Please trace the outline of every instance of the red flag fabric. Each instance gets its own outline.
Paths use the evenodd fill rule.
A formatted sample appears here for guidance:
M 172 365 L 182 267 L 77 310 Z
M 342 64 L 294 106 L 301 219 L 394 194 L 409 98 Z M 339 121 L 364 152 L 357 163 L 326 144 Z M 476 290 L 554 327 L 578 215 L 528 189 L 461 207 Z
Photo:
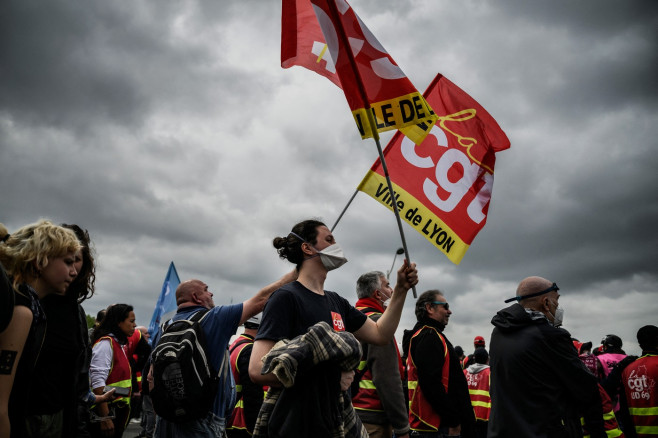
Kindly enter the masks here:
M 495 153 L 510 147 L 509 140 L 492 116 L 470 96 L 439 73 L 423 95 L 439 117 L 429 136 L 419 145 L 415 145 L 398 132 L 392 138 L 384 152 L 394 192 L 393 197 L 389 192 L 379 158 L 373 165 L 358 188 L 389 208 L 396 202 L 402 218 L 430 241 L 454 263 L 459 264 L 474 238 L 485 224 L 492 191 L 495 160 Z
M 343 90 L 362 138 L 369 138 L 374 135 L 367 116 L 366 107 L 371 109 L 377 133 L 400 128 L 414 143 L 421 143 L 437 119 L 434 112 L 392 58 L 347 3 L 343 0 L 282 0 L 282 33 L 281 64 L 283 68 L 300 65 L 326 77 Z

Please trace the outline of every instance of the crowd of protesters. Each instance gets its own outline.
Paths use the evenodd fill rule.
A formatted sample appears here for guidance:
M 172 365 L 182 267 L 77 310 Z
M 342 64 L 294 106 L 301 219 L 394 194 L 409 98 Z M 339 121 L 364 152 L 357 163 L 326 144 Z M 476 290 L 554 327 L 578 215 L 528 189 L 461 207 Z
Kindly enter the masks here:
M 605 335 L 599 347 L 575 339 L 564 329 L 558 284 L 538 276 L 521 280 L 511 305 L 494 314 L 488 351 L 485 336 L 475 336 L 471 355 L 459 346 L 453 347 L 445 333 L 453 311 L 445 294 L 436 288 L 421 293 L 415 304 L 416 325 L 405 330 L 400 349 L 394 337 L 408 292 L 419 281 L 415 265 L 404 262 L 393 286 L 381 271 L 366 272 L 358 279 L 353 300 L 323 288 L 328 273 L 347 261 L 329 228 L 317 220 L 300 221 L 287 234 L 272 240 L 279 256 L 295 265 L 293 270 L 242 303 L 216 306 L 208 286 L 197 278 L 182 283 L 176 291 L 178 313 L 150 340 L 145 327 L 137 327 L 135 311 L 130 304 L 114 304 L 98 312 L 94 327 L 88 329 L 83 304 L 95 291 L 95 261 L 88 232 L 77 225 L 56 224 L 43 220 L 10 232 L 0 223 L 0 437 L 121 437 L 130 418 L 141 418 L 143 437 L 404 437 L 658 437 L 658 327 L 646 324 L 636 332 L 643 356 L 626 356 L 620 336 Z M 203 333 L 202 347 L 215 376 L 214 392 L 204 411 L 188 413 L 179 421 L 158 410 L 158 399 L 167 389 L 153 362 L 170 325 L 175 322 L 196 320 Z M 246 330 L 229 346 L 230 340 L 241 324 Z

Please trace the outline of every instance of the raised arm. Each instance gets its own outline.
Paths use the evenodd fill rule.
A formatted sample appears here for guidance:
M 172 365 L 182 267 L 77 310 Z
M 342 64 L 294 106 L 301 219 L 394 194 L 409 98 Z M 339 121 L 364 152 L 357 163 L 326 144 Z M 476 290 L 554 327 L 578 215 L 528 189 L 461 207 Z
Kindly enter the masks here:
M 250 318 L 262 311 L 267 301 L 272 293 L 284 285 L 296 280 L 298 274 L 295 268 L 293 270 L 287 273 L 278 280 L 264 287 L 254 296 L 243 303 L 243 309 L 240 324 L 242 324 Z
M 385 345 L 392 339 L 400 321 L 402 311 L 408 290 L 418 283 L 418 275 L 415 262 L 408 266 L 406 259 L 397 273 L 397 281 L 390 303 L 381 317 L 375 322 L 368 318 L 362 327 L 354 333 L 357 339 L 371 344 L 380 345 Z

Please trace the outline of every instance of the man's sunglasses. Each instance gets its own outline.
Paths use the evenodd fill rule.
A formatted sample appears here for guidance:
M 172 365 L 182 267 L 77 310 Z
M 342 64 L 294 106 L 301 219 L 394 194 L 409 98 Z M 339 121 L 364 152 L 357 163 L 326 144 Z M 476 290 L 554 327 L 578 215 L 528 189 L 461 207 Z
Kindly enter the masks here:
M 446 302 L 434 301 L 430 303 L 433 305 L 441 305 L 443 306 L 445 310 L 449 310 L 449 304 Z

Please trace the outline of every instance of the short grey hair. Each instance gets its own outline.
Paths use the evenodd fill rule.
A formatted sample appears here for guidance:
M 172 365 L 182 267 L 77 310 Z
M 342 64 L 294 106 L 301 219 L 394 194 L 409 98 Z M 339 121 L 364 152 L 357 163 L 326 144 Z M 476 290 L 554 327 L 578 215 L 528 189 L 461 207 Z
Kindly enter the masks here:
M 360 276 L 356 283 L 356 287 L 357 297 L 361 299 L 370 297 L 375 290 L 381 288 L 381 278 L 386 276 L 383 272 L 379 271 L 370 271 Z

